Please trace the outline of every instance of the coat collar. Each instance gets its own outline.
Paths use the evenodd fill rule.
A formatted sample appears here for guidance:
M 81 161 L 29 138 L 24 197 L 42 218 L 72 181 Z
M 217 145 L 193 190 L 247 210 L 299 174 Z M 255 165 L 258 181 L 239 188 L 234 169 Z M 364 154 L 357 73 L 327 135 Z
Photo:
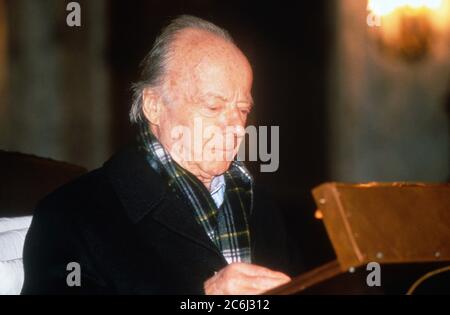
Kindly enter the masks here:
M 120 151 L 104 164 L 107 176 L 122 204 L 129 218 L 134 224 L 138 224 L 146 215 L 151 215 L 153 219 L 164 225 L 169 229 L 217 253 L 222 256 L 220 252 L 214 244 L 209 238 L 204 230 L 196 221 L 194 215 L 189 207 L 170 195 L 165 183 L 160 175 L 148 164 L 144 152 L 138 150 L 137 145 L 134 143 Z
M 117 153 L 109 160 L 104 165 L 108 178 L 132 222 L 137 223 L 161 202 L 166 194 L 166 189 L 159 174 L 150 167 L 146 161 L 144 153 L 138 150 L 137 144 L 134 143 L 129 145 Z

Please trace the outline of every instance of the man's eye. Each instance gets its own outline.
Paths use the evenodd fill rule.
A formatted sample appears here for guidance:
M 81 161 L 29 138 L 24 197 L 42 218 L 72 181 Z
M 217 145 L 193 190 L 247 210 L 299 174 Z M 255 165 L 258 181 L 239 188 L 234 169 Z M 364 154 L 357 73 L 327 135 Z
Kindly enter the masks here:
M 246 108 L 242 108 L 241 110 L 240 108 L 241 113 L 248 115 L 250 113 L 250 109 Z
M 207 105 L 207 109 L 214 112 L 215 111 L 216 111 L 220 110 L 220 106 L 215 104 L 210 104 L 212 105 Z

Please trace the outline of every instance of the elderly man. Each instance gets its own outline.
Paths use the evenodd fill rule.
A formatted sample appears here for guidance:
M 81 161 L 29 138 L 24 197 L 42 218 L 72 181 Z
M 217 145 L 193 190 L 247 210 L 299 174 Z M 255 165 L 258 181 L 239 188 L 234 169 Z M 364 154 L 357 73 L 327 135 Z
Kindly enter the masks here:
M 182 294 L 258 294 L 289 281 L 289 277 L 280 271 L 286 271 L 289 262 L 285 231 L 279 211 L 255 185 L 251 176 L 242 163 L 231 159 L 236 155 L 248 115 L 252 108 L 252 70 L 245 56 L 235 45 L 227 32 L 211 23 L 191 16 L 180 16 L 164 29 L 144 61 L 141 81 L 134 85 L 134 100 L 130 114 L 131 120 L 140 126 L 139 140 L 115 155 L 101 167 L 62 187 L 48 196 L 38 204 L 26 241 L 24 252 L 25 282 L 22 293 L 27 294 L 43 293 Z M 213 131 L 199 137 L 197 130 L 199 124 Z

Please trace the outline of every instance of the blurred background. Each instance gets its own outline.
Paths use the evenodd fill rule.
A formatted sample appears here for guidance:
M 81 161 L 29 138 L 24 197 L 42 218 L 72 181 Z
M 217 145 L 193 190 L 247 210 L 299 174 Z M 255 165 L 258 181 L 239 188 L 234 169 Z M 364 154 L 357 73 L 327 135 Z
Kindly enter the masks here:
M 157 1 L 81 0 L 81 27 L 69 27 L 66 23 L 68 0 L 0 0 L 0 149 L 23 152 L 64 161 L 94 169 L 135 135 L 128 119 L 131 95 L 130 84 L 138 79 L 138 64 L 151 47 L 160 29 L 178 14 L 192 14 L 206 19 L 228 29 L 253 66 L 255 110 L 251 115 L 250 124 L 265 126 L 280 126 L 280 167 L 276 173 L 260 173 L 258 163 L 249 163 L 257 184 L 269 187 L 280 205 L 290 225 L 292 250 L 300 259 L 299 271 L 309 269 L 334 258 L 322 221 L 314 218 L 315 206 L 309 191 L 324 181 L 362 182 L 386 181 L 448 182 L 450 175 L 449 139 L 450 93 L 450 0 L 388 0 L 240 1 L 185 0 Z

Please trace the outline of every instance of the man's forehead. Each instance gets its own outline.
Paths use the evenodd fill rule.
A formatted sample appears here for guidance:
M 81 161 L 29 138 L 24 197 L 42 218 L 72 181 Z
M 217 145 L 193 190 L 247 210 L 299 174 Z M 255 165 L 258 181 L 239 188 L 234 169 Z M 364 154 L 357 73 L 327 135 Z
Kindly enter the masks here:
M 214 68 L 219 69 L 226 66 L 228 69 L 233 65 L 243 70 L 252 70 L 246 57 L 235 44 L 219 36 L 203 30 L 191 29 L 187 28 L 179 33 L 172 44 L 172 59 L 174 67 L 189 67 L 191 71 L 205 67 L 212 70 Z
M 213 33 L 206 30 L 199 29 L 193 28 L 185 28 L 187 29 L 180 30 L 175 37 L 173 44 L 183 46 L 185 45 L 194 46 L 202 45 L 206 43 L 211 43 L 216 45 L 219 43 L 228 43 L 232 44 L 227 40 Z
M 216 100 L 227 102 L 244 102 L 252 105 L 253 101 L 251 96 L 252 74 L 252 70 L 246 58 L 240 50 L 232 43 L 220 38 L 216 35 L 210 34 L 204 31 L 188 30 L 184 30 L 176 40 L 178 42 L 172 47 L 174 50 L 168 72 L 174 83 L 184 89 L 189 98 L 193 99 L 199 102 L 203 101 Z

